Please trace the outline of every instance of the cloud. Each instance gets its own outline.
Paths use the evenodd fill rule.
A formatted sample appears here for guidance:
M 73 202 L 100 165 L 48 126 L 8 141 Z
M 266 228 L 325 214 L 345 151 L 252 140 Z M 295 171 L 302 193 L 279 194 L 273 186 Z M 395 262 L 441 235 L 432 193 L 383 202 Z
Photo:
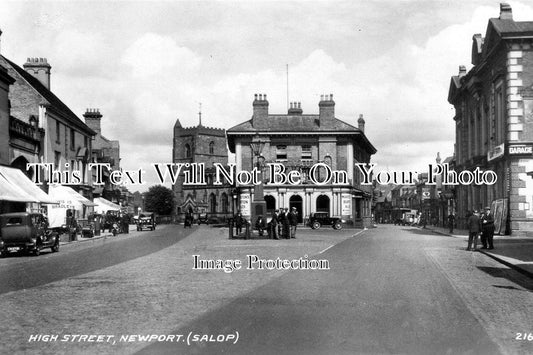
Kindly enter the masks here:
M 150 77 L 164 73 L 173 77 L 179 78 L 184 75 L 188 77 L 198 69 L 202 61 L 201 57 L 188 48 L 184 47 L 178 45 L 173 38 L 152 33 L 147 33 L 138 39 L 127 48 L 122 57 L 122 63 L 129 65 L 134 76 L 142 78 Z

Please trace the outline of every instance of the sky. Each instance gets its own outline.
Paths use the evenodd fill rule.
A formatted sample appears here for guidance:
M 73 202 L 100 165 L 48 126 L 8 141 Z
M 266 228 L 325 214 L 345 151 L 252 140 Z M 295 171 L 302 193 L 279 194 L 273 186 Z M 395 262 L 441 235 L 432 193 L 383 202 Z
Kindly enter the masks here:
M 102 133 L 106 138 L 120 141 L 122 169 L 147 171 L 147 185 L 130 187 L 131 191 L 143 191 L 156 182 L 150 163 L 172 162 L 172 129 L 177 119 L 186 127 L 197 125 L 200 102 L 203 125 L 227 129 L 251 118 L 254 93 L 267 94 L 270 113 L 287 113 L 287 65 L 290 101 L 301 101 L 304 114 L 317 114 L 320 95 L 333 93 L 336 117 L 356 127 L 360 113 L 366 120 L 365 133 L 378 152 L 372 158 L 377 170 L 424 172 L 439 152 L 442 159 L 452 155 L 455 141 L 454 108 L 447 101 L 450 77 L 457 74 L 460 64 L 470 69 L 472 37 L 475 33 L 485 34 L 489 18 L 499 16 L 499 1 L 455 1 L 366 0 L 362 1 L 135 1 L 15 1 L 0 2 L 1 54 L 20 65 L 29 57 L 45 57 L 52 66 L 51 90 L 81 118 L 87 108 L 98 108 L 102 115 Z M 515 21 L 533 21 L 533 6 L 527 1 L 510 1 Z

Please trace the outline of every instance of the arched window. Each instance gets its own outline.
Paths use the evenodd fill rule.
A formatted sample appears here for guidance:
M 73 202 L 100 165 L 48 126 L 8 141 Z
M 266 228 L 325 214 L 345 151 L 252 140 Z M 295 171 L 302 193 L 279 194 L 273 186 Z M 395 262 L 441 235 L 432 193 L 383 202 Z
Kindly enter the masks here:
M 210 214 L 211 213 L 216 213 L 216 197 L 214 193 L 211 193 L 209 197 Z
M 190 156 L 191 158 L 191 148 L 189 144 L 185 144 L 185 157 L 189 158 Z
M 229 205 L 228 197 L 226 193 L 222 193 L 221 198 L 222 212 L 224 213 L 228 213 Z
M 214 148 L 215 144 L 212 140 L 209 144 L 209 154 L 214 154 Z
M 317 197 L 316 202 L 316 211 L 319 212 L 330 212 L 330 198 L 326 195 L 321 195 Z

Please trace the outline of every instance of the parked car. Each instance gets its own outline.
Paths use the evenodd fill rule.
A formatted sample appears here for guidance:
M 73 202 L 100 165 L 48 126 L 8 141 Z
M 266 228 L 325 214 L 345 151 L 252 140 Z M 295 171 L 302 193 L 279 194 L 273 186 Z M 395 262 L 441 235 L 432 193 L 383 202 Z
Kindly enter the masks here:
M 202 223 L 209 224 L 209 217 L 207 213 L 199 213 L 197 221 L 198 225 L 200 225 Z
M 49 248 L 54 252 L 59 252 L 60 238 L 57 232 L 48 228 L 48 222 L 42 213 L 36 213 L 18 212 L 16 213 L 9 213 L 0 215 L 0 237 L 3 243 L 2 251 L 2 255 L 12 252 L 20 252 L 18 251 L 31 252 L 38 257 L 41 250 L 45 248 Z
M 316 212 L 311 214 L 308 220 L 308 225 L 313 229 L 318 229 L 322 226 L 331 226 L 337 230 L 342 229 L 343 225 L 343 220 L 339 217 L 330 217 L 327 212 Z
M 141 212 L 138 217 L 137 220 L 137 231 L 141 231 L 146 228 L 151 230 L 155 230 L 156 226 L 155 219 L 155 213 L 151 212 Z

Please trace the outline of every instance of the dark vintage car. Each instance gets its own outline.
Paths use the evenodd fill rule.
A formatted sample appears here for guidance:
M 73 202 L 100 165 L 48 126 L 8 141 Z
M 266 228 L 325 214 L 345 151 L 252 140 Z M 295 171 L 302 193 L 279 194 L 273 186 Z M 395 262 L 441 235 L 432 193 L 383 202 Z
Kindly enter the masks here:
M 202 223 L 209 224 L 209 215 L 206 213 L 200 213 L 199 212 L 197 222 L 199 226 Z
M 59 251 L 60 241 L 59 234 L 55 231 L 48 229 L 48 224 L 45 217 L 40 213 L 35 213 L 19 212 L 17 213 L 9 213 L 0 215 L 0 237 L 3 243 L 2 256 L 8 253 L 21 251 L 30 252 L 37 256 L 40 254 L 41 249 L 49 248 L 54 252 Z
M 340 230 L 343 226 L 343 220 L 339 217 L 330 217 L 327 212 L 316 212 L 311 214 L 308 220 L 308 225 L 313 229 L 318 229 L 322 226 L 331 226 L 335 229 Z
M 156 226 L 155 217 L 155 213 L 151 212 L 141 212 L 137 218 L 136 220 L 137 226 L 137 231 L 141 231 L 146 228 L 146 229 L 155 230 Z

